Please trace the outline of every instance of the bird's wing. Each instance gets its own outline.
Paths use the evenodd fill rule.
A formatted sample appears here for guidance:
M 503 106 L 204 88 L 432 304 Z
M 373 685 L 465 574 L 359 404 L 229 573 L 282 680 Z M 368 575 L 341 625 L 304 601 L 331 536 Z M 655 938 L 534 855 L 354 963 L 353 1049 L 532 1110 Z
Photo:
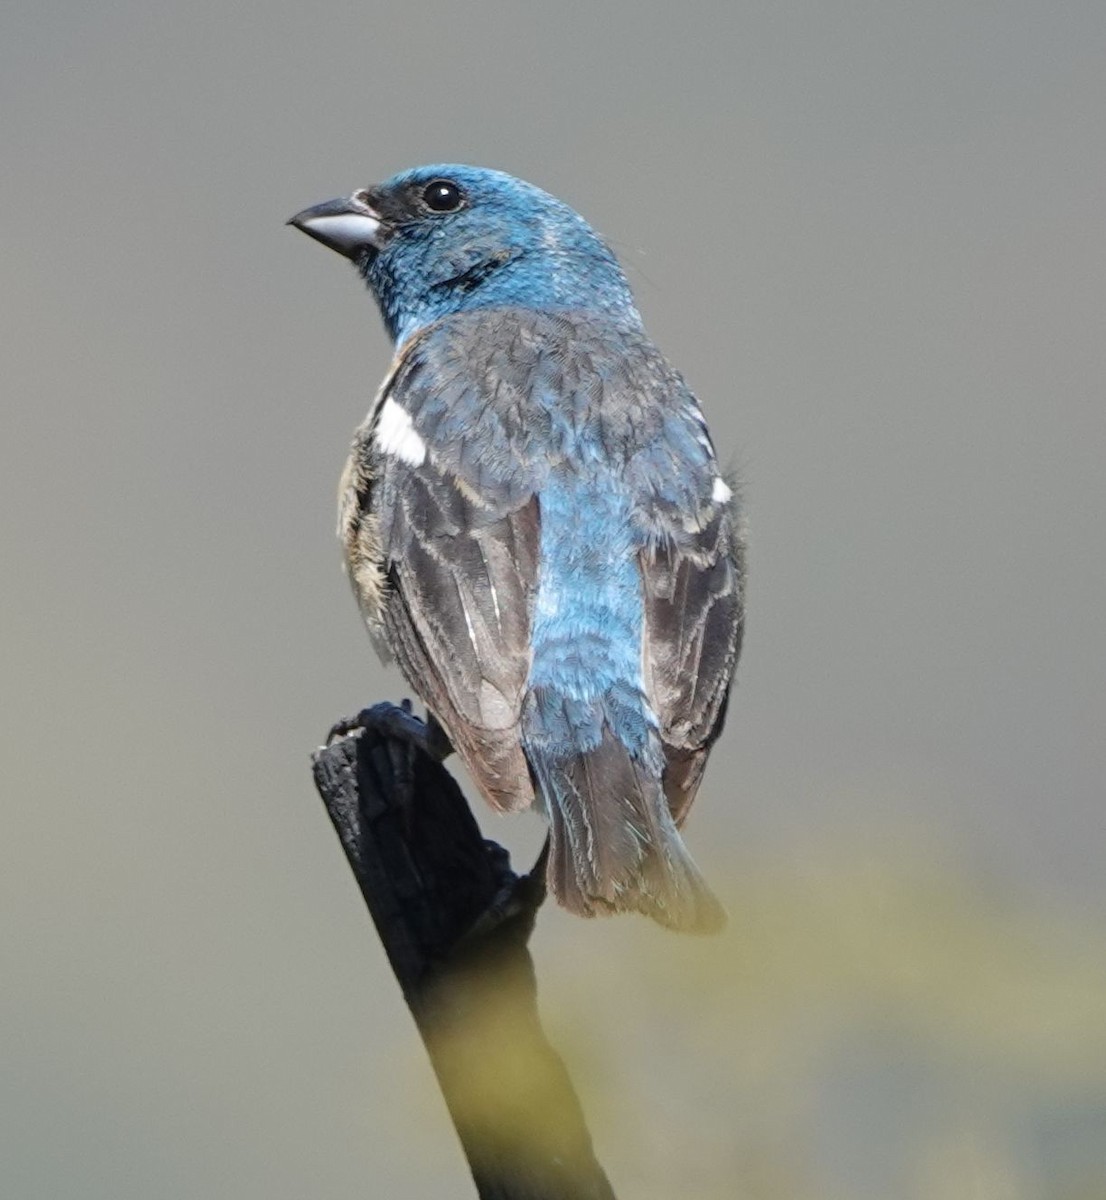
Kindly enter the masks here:
M 673 371 L 664 377 L 665 432 L 640 450 L 631 462 L 644 545 L 639 557 L 643 583 L 644 612 L 643 671 L 649 701 L 659 719 L 666 758 L 664 787 L 676 824 L 683 822 L 696 794 L 710 747 L 722 731 L 732 677 L 740 650 L 744 616 L 745 547 L 742 522 L 733 490 L 721 475 L 702 414 L 682 379 Z
M 520 708 L 530 665 L 530 623 L 538 569 L 539 514 L 535 493 L 539 471 L 522 407 L 527 403 L 525 354 L 505 356 L 474 367 L 472 346 L 464 331 L 446 328 L 416 342 L 406 351 L 368 431 L 367 444 L 375 480 L 372 502 L 387 589 L 381 615 L 384 635 L 403 672 L 445 728 L 487 800 L 502 811 L 527 807 L 533 800 L 533 785 L 518 739 Z

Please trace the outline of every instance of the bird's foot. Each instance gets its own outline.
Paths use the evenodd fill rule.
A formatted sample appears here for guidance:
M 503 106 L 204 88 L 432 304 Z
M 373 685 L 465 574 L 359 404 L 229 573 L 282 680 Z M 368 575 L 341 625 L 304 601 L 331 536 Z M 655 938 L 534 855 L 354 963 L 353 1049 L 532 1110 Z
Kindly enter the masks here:
M 340 720 L 333 725 L 327 735 L 326 744 L 361 731 L 370 730 L 404 742 L 440 763 L 452 753 L 453 748 L 443 728 L 430 713 L 424 721 L 414 715 L 412 702 L 406 698 L 399 706 L 390 702 L 381 702 L 362 710 L 354 716 Z
M 395 798 L 406 832 L 410 835 L 415 815 L 415 778 L 416 756 L 422 754 L 440 764 L 453 750 L 444 730 L 430 713 L 424 722 L 413 714 L 411 701 L 406 699 L 399 705 L 388 702 L 381 702 L 363 710 L 355 716 L 337 722 L 328 733 L 327 745 L 338 739 L 367 731 L 379 735 L 392 778 Z
M 525 921 L 528 930 L 546 896 L 546 868 L 549 846 L 548 838 L 530 873 L 519 876 L 510 871 L 507 852 L 495 842 L 486 842 L 489 853 L 502 859 L 498 864 L 503 871 L 503 881 L 491 902 L 459 941 L 458 946 L 469 947 L 486 939 L 508 922 L 519 920 Z

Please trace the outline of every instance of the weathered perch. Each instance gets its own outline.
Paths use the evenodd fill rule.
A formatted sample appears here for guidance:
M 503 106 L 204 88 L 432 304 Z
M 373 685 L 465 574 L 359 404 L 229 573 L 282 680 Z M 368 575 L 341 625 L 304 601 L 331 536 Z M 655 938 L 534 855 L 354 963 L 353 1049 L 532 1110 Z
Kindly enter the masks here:
M 538 1018 L 535 974 L 527 944 L 544 892 L 541 867 L 528 877 L 513 874 L 505 849 L 484 839 L 456 782 L 441 764 L 400 735 L 373 723 L 335 741 L 313 756 L 316 782 L 428 1052 L 482 1200 L 614 1200 L 613 1190 L 595 1156 L 577 1097 L 563 1063 L 545 1037 Z

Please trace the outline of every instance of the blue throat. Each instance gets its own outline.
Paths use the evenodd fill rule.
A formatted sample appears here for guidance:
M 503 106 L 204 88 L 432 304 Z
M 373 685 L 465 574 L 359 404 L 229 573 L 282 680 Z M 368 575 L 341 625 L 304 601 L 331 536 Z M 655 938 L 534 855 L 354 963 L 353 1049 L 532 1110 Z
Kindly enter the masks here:
M 469 253 L 442 264 L 441 276 L 429 282 L 383 252 L 362 260 L 358 268 L 377 300 L 386 329 L 397 344 L 404 342 L 412 333 L 443 317 L 479 309 L 511 307 L 545 311 L 570 310 L 594 311 L 628 327 L 639 328 L 641 323 L 628 286 L 616 263 L 597 263 L 592 256 L 584 263 L 570 261 L 580 254 L 569 250 L 543 254 L 523 248 L 495 249 L 469 248 Z

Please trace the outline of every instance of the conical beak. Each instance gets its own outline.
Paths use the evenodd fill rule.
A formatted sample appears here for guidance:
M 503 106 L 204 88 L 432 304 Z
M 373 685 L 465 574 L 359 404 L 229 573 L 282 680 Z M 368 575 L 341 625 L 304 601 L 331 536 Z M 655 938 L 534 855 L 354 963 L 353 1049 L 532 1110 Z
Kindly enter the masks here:
M 385 227 L 379 214 L 356 195 L 351 197 L 329 201 L 304 210 L 291 217 L 287 223 L 295 227 L 334 251 L 353 259 L 367 250 L 376 250 L 380 248 Z

